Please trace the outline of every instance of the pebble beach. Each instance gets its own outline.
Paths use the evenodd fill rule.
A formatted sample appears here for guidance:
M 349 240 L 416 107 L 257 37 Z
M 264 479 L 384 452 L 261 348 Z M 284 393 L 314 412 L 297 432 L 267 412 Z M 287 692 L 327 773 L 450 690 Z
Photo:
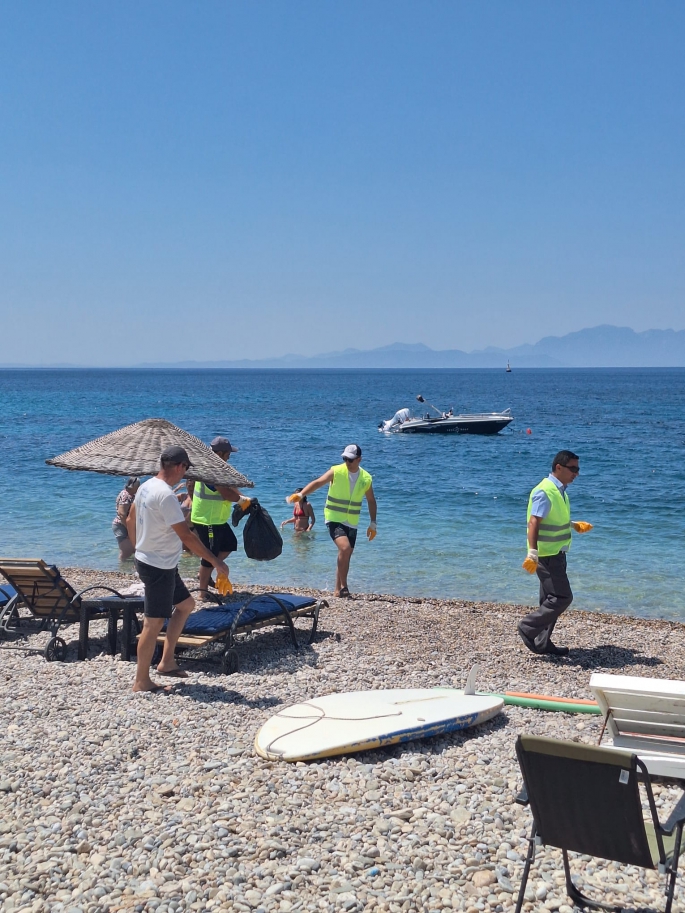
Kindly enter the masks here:
M 294 652 L 284 630 L 256 632 L 239 645 L 240 671 L 228 677 L 209 659 L 180 661 L 191 675 L 168 694 L 131 694 L 133 666 L 105 653 L 105 622 L 92 623 L 90 660 L 76 662 L 77 626 L 61 631 L 69 645 L 67 663 L 47 663 L 42 656 L 3 650 L 0 659 L 0 906 L 5 911 L 65 913 L 220 911 L 391 911 L 511 911 L 515 904 L 531 820 L 529 810 L 514 803 L 521 781 L 514 749 L 516 735 L 525 732 L 597 743 L 602 718 L 509 707 L 487 724 L 452 735 L 311 763 L 267 762 L 255 754 L 252 741 L 261 725 L 282 707 L 335 691 L 440 686 L 462 688 L 473 664 L 479 664 L 478 690 L 531 692 L 591 699 L 588 684 L 592 671 L 682 679 L 685 627 L 679 623 L 571 610 L 562 616 L 554 640 L 571 648 L 569 658 L 538 657 L 526 651 L 516 635 L 516 622 L 528 609 L 524 606 L 361 594 L 348 601 L 327 597 L 315 643 Z M 585 858 L 572 866 L 582 889 L 609 892 L 604 898 L 631 909 L 663 909 L 663 876 Z M 540 852 L 532 872 L 524 910 L 570 912 L 559 852 Z M 135 581 L 127 574 L 62 568 L 76 589 L 98 582 L 125 589 Z M 680 793 L 671 783 L 657 788 L 658 803 L 665 816 Z M 29 637 L 36 647 L 48 640 L 45 632 Z M 681 889 L 673 909 L 683 910 Z

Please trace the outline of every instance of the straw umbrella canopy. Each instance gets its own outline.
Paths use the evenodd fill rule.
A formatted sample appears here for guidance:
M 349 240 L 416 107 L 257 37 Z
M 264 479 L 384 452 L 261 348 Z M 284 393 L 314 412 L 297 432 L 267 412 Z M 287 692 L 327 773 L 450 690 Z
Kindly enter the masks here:
M 168 447 L 174 445 L 185 448 L 193 464 L 185 474 L 187 480 L 202 481 L 208 484 L 242 488 L 253 488 L 255 484 L 224 461 L 199 439 L 164 419 L 151 418 L 127 426 L 45 461 L 48 465 L 52 465 L 70 470 L 95 472 L 109 475 L 132 476 L 156 475 L 160 469 L 160 455 Z

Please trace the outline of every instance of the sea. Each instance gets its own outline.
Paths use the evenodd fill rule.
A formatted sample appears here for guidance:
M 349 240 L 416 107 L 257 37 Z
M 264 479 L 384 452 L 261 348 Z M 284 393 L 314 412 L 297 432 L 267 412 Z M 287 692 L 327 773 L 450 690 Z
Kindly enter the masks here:
M 160 416 L 207 441 L 222 433 L 239 449 L 231 462 L 256 485 L 252 492 L 277 523 L 293 514 L 284 497 L 339 462 L 343 446 L 357 442 L 363 450 L 363 465 L 372 475 L 378 507 L 378 537 L 370 544 L 364 535 L 367 517 L 363 514 L 349 580 L 351 591 L 535 605 L 538 581 L 520 568 L 526 553 L 526 506 L 530 489 L 549 473 L 552 456 L 563 447 L 579 454 L 581 473 L 569 489 L 573 518 L 594 523 L 592 532 L 574 538 L 568 564 L 576 608 L 685 621 L 685 369 L 445 370 L 0 370 L 0 459 L 2 463 L 2 555 L 41 558 L 58 565 L 114 570 L 120 565 L 111 525 L 122 478 L 49 467 L 45 460 L 132 422 Z M 311 496 L 317 522 L 312 533 L 297 535 L 285 527 L 283 555 L 271 562 L 253 562 L 240 551 L 230 559 L 231 577 L 239 585 L 303 586 L 329 590 L 333 588 L 336 552 L 323 522 L 324 489 Z M 511 409 L 515 419 L 506 430 L 494 436 L 381 434 L 376 426 L 403 406 L 425 411 L 415 400 L 418 393 L 441 410 L 453 406 L 456 413 Z M 194 574 L 198 559 L 182 557 L 182 573 Z

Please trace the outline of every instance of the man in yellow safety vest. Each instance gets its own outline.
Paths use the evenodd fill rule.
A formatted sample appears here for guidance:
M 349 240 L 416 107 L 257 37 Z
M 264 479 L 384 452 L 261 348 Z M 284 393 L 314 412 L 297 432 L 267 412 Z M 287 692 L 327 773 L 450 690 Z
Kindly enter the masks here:
M 251 499 L 242 496 L 236 488 L 220 486 L 214 487 L 202 482 L 187 481 L 188 498 L 183 505 L 191 508 L 190 520 L 200 540 L 210 552 L 223 561 L 233 552 L 237 551 L 237 541 L 232 529 L 228 524 L 232 503 L 238 502 L 243 510 L 248 507 Z M 200 597 L 206 600 L 213 566 L 205 559 L 201 559 L 199 574 Z M 237 451 L 226 438 L 221 436 L 213 439 L 210 445 L 212 450 L 227 463 L 231 453 Z
M 527 535 L 528 551 L 522 567 L 530 573 L 536 573 L 540 582 L 539 607 L 520 620 L 518 627 L 518 633 L 526 647 L 534 653 L 565 657 L 569 652 L 568 647 L 557 646 L 550 639 L 558 618 L 571 604 L 573 596 L 567 574 L 566 554 L 571 544 L 572 529 L 581 534 L 592 529 L 592 525 L 583 521 L 572 521 L 570 504 L 566 489 L 579 475 L 579 457 L 570 450 L 561 450 L 553 458 L 551 474 L 530 492 L 527 515 Z
M 349 444 L 342 453 L 343 463 L 332 467 L 323 475 L 286 499 L 290 503 L 297 503 L 311 493 L 328 484 L 329 488 L 324 510 L 324 518 L 330 535 L 338 549 L 335 595 L 345 598 L 350 596 L 347 579 L 351 557 L 355 545 L 363 498 L 367 501 L 370 520 L 366 536 L 371 541 L 377 536 L 376 523 L 377 507 L 370 474 L 360 467 L 362 452 L 358 444 Z

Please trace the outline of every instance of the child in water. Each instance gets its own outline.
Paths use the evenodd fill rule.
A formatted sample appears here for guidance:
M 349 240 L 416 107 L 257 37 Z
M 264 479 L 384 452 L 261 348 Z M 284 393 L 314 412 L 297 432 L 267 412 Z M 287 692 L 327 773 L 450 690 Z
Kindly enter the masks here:
M 294 505 L 293 516 L 289 519 L 284 521 L 280 524 L 281 528 L 288 524 L 294 524 L 294 530 L 298 533 L 311 530 L 315 523 L 315 516 L 313 508 L 305 496 L 302 500 Z M 298 488 L 297 493 L 301 492 L 303 488 Z

